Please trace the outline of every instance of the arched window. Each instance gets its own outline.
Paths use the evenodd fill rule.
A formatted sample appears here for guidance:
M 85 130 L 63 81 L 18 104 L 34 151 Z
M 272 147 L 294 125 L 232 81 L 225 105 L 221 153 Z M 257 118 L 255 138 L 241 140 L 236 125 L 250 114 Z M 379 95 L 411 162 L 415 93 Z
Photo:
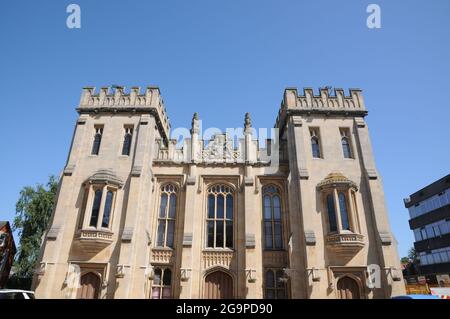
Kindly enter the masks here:
M 207 228 L 207 241 L 206 246 L 209 248 L 233 248 L 233 226 L 234 204 L 234 200 L 231 187 L 224 185 L 215 185 L 208 189 L 206 228 Z
M 328 216 L 328 220 L 329 224 L 330 232 L 334 232 L 337 231 L 336 213 L 334 201 L 333 196 L 332 194 L 328 194 L 326 199 L 327 203 Z
M 342 129 L 340 130 L 341 136 L 341 141 L 343 152 L 344 158 L 353 158 L 352 155 L 350 140 L 350 134 L 348 129 Z
M 125 127 L 125 132 L 122 150 L 122 155 L 130 155 L 130 154 L 132 139 L 133 128 L 131 127 Z
M 338 196 L 339 200 L 339 205 L 341 217 L 342 227 L 343 230 L 350 230 L 350 225 L 348 213 L 346 196 L 345 195 L 344 193 L 340 192 Z
M 312 154 L 313 158 L 321 158 L 320 142 L 318 130 L 317 128 L 311 128 L 310 130 L 311 140 Z
M 106 197 L 104 211 L 102 222 L 102 227 L 108 228 L 109 227 L 111 214 L 113 198 L 113 193 L 112 191 L 108 191 Z
M 157 244 L 158 247 L 174 247 L 175 217 L 176 219 L 177 192 L 177 188 L 171 184 L 167 184 L 161 188 L 161 198 L 158 219 Z
M 170 268 L 155 268 L 154 273 L 152 287 L 152 299 L 171 299 L 171 286 L 172 274 Z
M 103 126 L 96 126 L 95 129 L 95 133 L 94 138 L 93 145 L 91 153 L 93 155 L 98 155 L 99 153 L 100 146 L 102 137 L 103 130 Z
M 264 227 L 265 249 L 283 249 L 282 232 L 282 218 L 280 193 L 277 187 L 270 185 L 263 188 L 263 203 L 264 223 Z
M 286 284 L 284 280 L 284 275 L 283 271 L 279 269 L 275 270 L 270 269 L 265 272 L 265 299 L 283 299 L 287 298 L 286 289 Z
M 334 232 L 341 233 L 341 231 L 349 231 L 360 234 L 360 230 L 356 197 L 356 193 L 358 189 L 357 185 L 339 172 L 334 172 L 327 175 L 325 179 L 320 182 L 317 186 L 317 188 L 322 194 L 324 202 L 324 212 L 327 211 L 329 228 L 329 232 Z
M 102 196 L 102 191 L 101 189 L 97 189 L 95 192 L 94 198 L 91 215 L 89 226 L 96 227 L 97 227 L 98 220 L 100 211 L 100 208 Z

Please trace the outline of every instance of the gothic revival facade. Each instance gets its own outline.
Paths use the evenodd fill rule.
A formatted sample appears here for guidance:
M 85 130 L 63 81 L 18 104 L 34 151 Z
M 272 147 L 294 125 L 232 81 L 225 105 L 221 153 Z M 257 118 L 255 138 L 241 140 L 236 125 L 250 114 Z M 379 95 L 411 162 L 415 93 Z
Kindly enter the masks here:
M 126 92 L 119 86 L 112 92 L 108 89 L 85 88 L 77 110 L 79 114 L 67 162 L 62 175 L 51 226 L 44 238 L 40 260 L 33 283 L 37 298 L 386 298 L 404 291 L 396 245 L 389 226 L 380 176 L 376 169 L 365 119 L 367 113 L 360 89 L 351 89 L 348 96 L 340 89 L 321 89 L 317 96 L 312 89 L 305 89 L 300 96 L 295 88 L 285 89 L 272 138 L 262 143 L 256 139 L 250 116 L 246 114 L 242 138 L 233 139 L 228 134 L 215 134 L 209 142 L 202 139 L 199 116 L 194 114 L 189 135 L 180 146 L 169 138 L 170 125 L 159 89 L 149 86 L 143 94 L 137 86 Z

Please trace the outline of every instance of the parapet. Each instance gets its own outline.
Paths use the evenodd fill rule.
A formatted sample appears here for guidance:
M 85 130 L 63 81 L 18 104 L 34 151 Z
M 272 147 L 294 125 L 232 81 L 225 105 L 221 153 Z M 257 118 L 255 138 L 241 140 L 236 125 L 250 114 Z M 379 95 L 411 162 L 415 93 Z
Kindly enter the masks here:
M 95 87 L 84 87 L 77 112 L 81 113 L 88 113 L 109 112 L 150 113 L 154 115 L 158 126 L 163 136 L 169 137 L 170 124 L 162 98 L 158 87 L 147 87 L 145 92 L 141 92 L 140 87 L 132 87 L 127 93 L 124 87 L 104 87 L 100 88 L 99 92 L 95 92 Z
M 349 95 L 345 95 L 344 89 L 337 88 L 332 91 L 327 88 L 320 88 L 317 96 L 312 88 L 303 88 L 303 94 L 299 94 L 297 88 L 286 88 L 284 94 L 279 113 L 275 126 L 280 128 L 280 121 L 284 119 L 286 113 L 296 114 L 307 114 L 344 115 L 364 117 L 367 113 L 361 89 L 349 89 Z

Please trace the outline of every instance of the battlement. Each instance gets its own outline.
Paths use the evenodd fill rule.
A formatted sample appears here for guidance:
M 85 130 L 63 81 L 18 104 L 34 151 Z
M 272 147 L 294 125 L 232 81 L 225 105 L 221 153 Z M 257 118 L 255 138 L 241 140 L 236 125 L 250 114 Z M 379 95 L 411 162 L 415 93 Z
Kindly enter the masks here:
M 314 90 L 311 88 L 303 88 L 303 94 L 299 94 L 297 88 L 286 88 L 276 122 L 275 127 L 279 127 L 283 124 L 286 114 L 315 114 L 360 116 L 364 117 L 367 113 L 361 89 L 349 89 L 349 95 L 345 95 L 344 89 L 336 88 L 332 91 L 327 88 L 320 88 L 318 94 L 314 94 Z
M 150 113 L 154 115 L 158 126 L 161 130 L 162 135 L 167 138 L 170 130 L 170 123 L 159 88 L 150 86 L 146 88 L 145 92 L 141 92 L 140 87 L 131 87 L 128 91 L 123 87 L 103 87 L 98 91 L 93 87 L 84 87 L 82 93 L 79 105 L 77 109 L 78 113 L 103 112 L 115 112 Z

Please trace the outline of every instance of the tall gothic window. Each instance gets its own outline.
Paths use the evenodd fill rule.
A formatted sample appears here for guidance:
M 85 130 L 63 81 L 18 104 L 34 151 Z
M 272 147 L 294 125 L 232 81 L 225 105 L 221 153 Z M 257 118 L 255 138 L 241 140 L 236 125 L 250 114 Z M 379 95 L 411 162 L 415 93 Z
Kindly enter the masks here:
M 263 187 L 264 228 L 265 249 L 283 249 L 282 238 L 282 218 L 280 193 L 277 187 L 271 185 Z
M 341 137 L 341 141 L 343 152 L 344 159 L 345 158 L 353 158 L 351 149 L 350 134 L 348 129 L 343 129 L 340 129 Z
M 98 220 L 100 211 L 100 208 L 102 196 L 102 191 L 101 189 L 97 189 L 95 192 L 93 204 L 92 208 L 90 221 L 89 226 L 96 227 L 97 227 Z
M 161 198 L 158 219 L 157 244 L 158 247 L 169 247 L 173 248 L 174 246 L 175 220 L 176 216 L 177 194 L 177 188 L 171 184 L 166 184 L 161 189 Z
M 320 140 L 318 128 L 311 128 L 310 130 L 311 140 L 312 154 L 313 158 L 321 158 Z
M 109 227 L 110 223 L 111 214 L 113 198 L 113 192 L 109 190 L 107 193 L 105 203 L 104 212 L 102 220 L 102 227 L 107 228 Z
M 125 129 L 123 145 L 122 150 L 122 155 L 130 155 L 132 140 L 133 128 L 128 126 L 127 126 L 123 129 Z
M 324 213 L 325 209 L 328 216 L 329 233 L 339 233 L 347 231 L 360 234 L 361 229 L 359 223 L 357 202 L 356 199 L 357 185 L 339 172 L 335 172 L 327 175 L 327 177 L 318 184 L 317 188 L 322 194 L 324 202 Z
M 334 232 L 337 231 L 336 213 L 334 201 L 333 196 L 332 194 L 328 194 L 326 199 L 327 203 L 328 216 L 328 220 L 329 224 L 330 232 Z
M 209 248 L 233 248 L 233 226 L 234 204 L 234 199 L 231 187 L 224 185 L 215 185 L 208 190 L 206 227 L 207 229 L 207 241 L 206 246 Z
M 340 192 L 338 196 L 339 201 L 339 205 L 341 217 L 342 227 L 343 230 L 350 230 L 349 216 L 348 215 L 347 202 L 346 197 L 344 193 Z
M 152 299 L 171 299 L 171 293 L 172 273 L 169 268 L 158 268 L 160 267 L 154 269 L 154 273 L 152 287 Z
M 278 270 L 268 269 L 265 274 L 265 299 L 283 299 L 287 298 L 286 288 L 286 284 L 283 277 L 283 271 L 279 269 Z
M 103 126 L 95 126 L 95 132 L 93 144 L 91 154 L 94 155 L 98 155 L 101 143 L 103 131 Z

